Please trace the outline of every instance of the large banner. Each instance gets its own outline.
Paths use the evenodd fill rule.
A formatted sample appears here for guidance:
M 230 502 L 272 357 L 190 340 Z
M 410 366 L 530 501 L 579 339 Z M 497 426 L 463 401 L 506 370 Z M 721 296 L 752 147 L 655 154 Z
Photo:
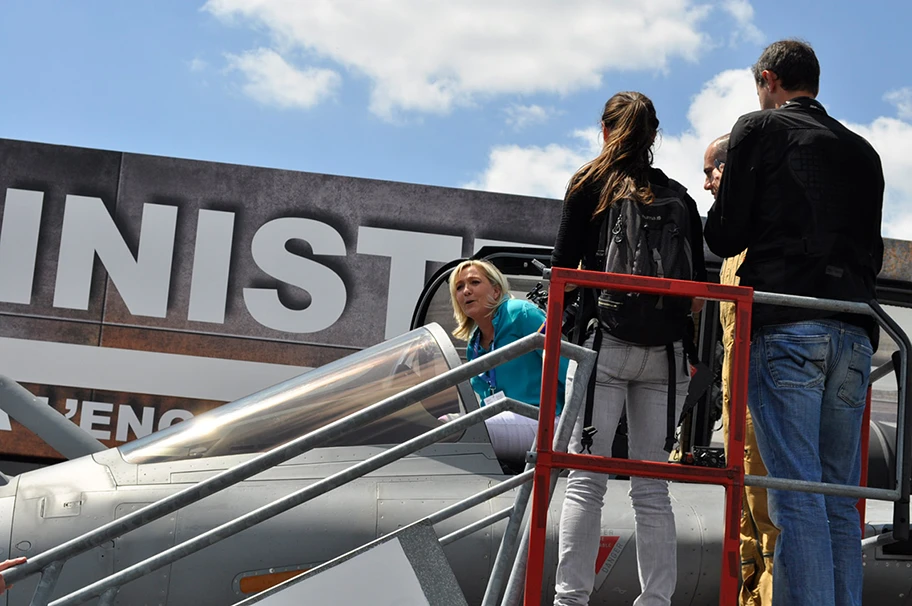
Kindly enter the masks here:
M 406 331 L 416 300 L 427 278 L 440 265 L 493 243 L 554 244 L 561 204 L 554 200 L 65 147 L 0 139 L 0 373 L 20 382 L 100 440 L 113 447 Z M 32 434 L 0 412 L 0 455 L 60 457 Z

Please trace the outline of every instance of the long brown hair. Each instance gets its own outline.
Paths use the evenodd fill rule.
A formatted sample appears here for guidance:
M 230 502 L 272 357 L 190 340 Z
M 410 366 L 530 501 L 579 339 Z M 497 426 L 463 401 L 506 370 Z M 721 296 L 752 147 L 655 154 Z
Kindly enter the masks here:
M 598 203 L 593 214 L 593 219 L 620 199 L 631 197 L 644 204 L 650 204 L 654 198 L 649 182 L 649 168 L 652 163 L 652 146 L 659 126 L 659 122 L 652 101 L 642 93 L 626 91 L 617 93 L 608 100 L 602 113 L 601 123 L 608 131 L 601 153 L 597 157 L 580 168 L 571 180 L 567 194 L 567 200 L 576 192 L 593 184 L 601 184 Z

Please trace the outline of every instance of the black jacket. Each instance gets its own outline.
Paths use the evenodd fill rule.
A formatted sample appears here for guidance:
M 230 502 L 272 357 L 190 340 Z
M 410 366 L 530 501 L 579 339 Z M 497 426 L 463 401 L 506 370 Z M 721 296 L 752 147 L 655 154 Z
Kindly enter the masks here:
M 774 110 L 764 110 L 741 116 L 733 128 L 718 198 L 709 212 L 704 232 L 709 249 L 721 257 L 731 257 L 748 248 L 745 259 L 738 272 L 742 285 L 765 291 L 830 299 L 868 302 L 875 297 L 875 279 L 882 266 L 883 244 L 880 234 L 884 181 L 880 158 L 868 142 L 828 115 L 820 103 L 810 98 L 797 98 Z M 754 305 L 752 328 L 829 317 L 866 327 L 876 343 L 877 327 L 871 318 L 797 308 Z
M 601 271 L 605 268 L 596 266 L 596 257 L 603 220 L 603 214 L 593 220 L 592 215 L 598 203 L 601 184 L 590 183 L 587 187 L 580 189 L 565 201 L 559 231 L 552 255 L 552 266 L 557 267 L 577 268 L 581 260 L 585 269 Z M 651 184 L 671 189 L 679 194 L 689 210 L 691 230 L 690 241 L 694 273 L 693 280 L 706 281 L 706 274 L 703 244 L 702 224 L 696 204 L 683 185 L 669 178 L 659 169 L 651 168 L 649 180 Z

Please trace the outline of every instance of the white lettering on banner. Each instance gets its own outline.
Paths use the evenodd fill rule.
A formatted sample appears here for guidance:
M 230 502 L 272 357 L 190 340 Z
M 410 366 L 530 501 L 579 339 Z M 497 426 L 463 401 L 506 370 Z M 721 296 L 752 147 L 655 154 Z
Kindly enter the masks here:
M 310 244 L 314 255 L 346 256 L 345 244 L 340 234 L 330 226 L 314 220 L 302 218 L 281 218 L 266 223 L 255 234 L 251 247 L 253 259 L 260 268 L 274 278 L 307 291 L 311 298 L 310 306 L 301 310 L 288 309 L 280 302 L 276 289 L 245 288 L 243 292 L 246 306 L 251 315 L 262 325 L 273 329 L 291 333 L 306 333 L 315 332 L 328 328 L 338 320 L 344 310 L 347 297 L 346 288 L 340 276 L 329 268 L 310 259 L 299 256 L 288 251 L 285 246 L 288 241 L 296 239 L 304 240 Z
M 385 338 L 388 339 L 408 331 L 412 310 L 424 286 L 427 261 L 445 262 L 460 258 L 462 251 L 462 237 L 361 226 L 358 233 L 357 253 L 389 257 L 390 263 Z
M 52 306 L 87 311 L 91 295 L 92 277 L 96 256 L 107 272 L 129 312 L 136 316 L 167 318 L 172 275 L 178 210 L 176 206 L 144 203 L 135 258 L 102 199 L 68 194 L 65 199 Z M 324 222 L 300 217 L 280 217 L 263 224 L 254 234 L 249 253 L 258 267 L 277 281 L 308 292 L 311 302 L 303 310 L 285 307 L 276 288 L 244 287 L 241 292 L 248 312 L 259 325 L 287 333 L 312 333 L 327 329 L 341 318 L 349 295 L 344 282 L 334 270 L 310 257 L 329 256 L 345 258 L 349 253 L 338 230 Z M 355 253 L 390 258 L 384 335 L 387 339 L 407 331 L 412 310 L 424 285 L 428 262 L 447 262 L 462 256 L 463 239 L 458 236 L 386 228 L 359 226 Z M 191 273 L 187 320 L 224 325 L 228 307 L 236 219 L 235 212 L 199 209 Z M 43 192 L 8 188 L 0 228 L 0 302 L 31 304 L 40 236 L 56 237 L 56 233 L 42 234 Z M 289 251 L 285 246 L 294 239 L 310 245 L 313 255 L 303 256 Z M 510 245 L 514 242 L 474 238 L 473 250 L 489 244 Z M 383 293 L 378 293 L 377 305 L 382 305 Z
M 79 426 L 84 430 L 97 439 L 108 440 L 111 436 L 110 430 L 95 429 L 96 425 L 106 426 L 110 426 L 111 418 L 109 415 L 103 415 L 98 413 L 112 413 L 114 406 L 110 403 L 97 402 L 89 401 L 82 401 L 80 420 Z
M 155 409 L 151 407 L 142 407 L 142 421 L 138 418 L 135 411 L 132 407 L 125 405 L 121 405 L 118 412 L 117 425 L 115 436 L 115 440 L 122 442 L 128 441 L 129 437 L 128 431 L 132 430 L 137 439 L 151 434 L 154 430 L 154 417 Z
M 235 214 L 231 212 L 207 210 L 199 210 L 189 302 L 188 320 L 222 324 L 225 319 Z
M 31 303 L 33 280 L 35 272 L 41 214 L 44 194 L 40 192 L 15 189 L 7 189 L 2 224 L 0 228 L 0 301 L 10 303 L 27 304 Z
M 184 421 L 193 417 L 193 414 L 188 411 L 180 409 L 172 409 L 162 414 L 159 420 L 158 429 L 159 431 L 168 427 L 179 421 Z
M 67 195 L 58 261 L 54 300 L 54 307 L 88 310 L 92 272 L 96 253 L 132 315 L 166 318 L 177 215 L 177 207 L 154 204 L 144 204 L 138 256 L 134 258 L 103 202 L 100 198 Z
M 72 420 L 80 411 L 79 427 L 97 439 L 104 440 L 111 440 L 111 430 L 102 428 L 111 426 L 115 405 L 110 403 L 91 401 L 68 398 L 64 402 L 65 418 Z M 113 439 L 119 442 L 125 442 L 131 439 L 130 432 L 138 439 L 149 435 L 155 431 L 155 408 L 147 406 L 142 407 L 140 419 L 135 408 L 128 404 L 117 405 L 116 430 Z M 191 419 L 194 415 L 185 409 L 172 409 L 163 413 L 158 420 L 158 430 L 163 429 L 172 425 L 176 422 Z M 12 431 L 8 414 L 0 410 L 0 431 Z M 36 398 L 48 404 L 48 398 L 40 395 Z

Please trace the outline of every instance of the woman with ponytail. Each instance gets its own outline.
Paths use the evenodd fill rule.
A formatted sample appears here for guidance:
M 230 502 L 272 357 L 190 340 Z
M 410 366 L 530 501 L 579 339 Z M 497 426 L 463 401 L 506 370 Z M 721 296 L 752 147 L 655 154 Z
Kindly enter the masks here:
M 604 227 L 611 208 L 623 202 L 649 206 L 660 196 L 663 200 L 678 198 L 686 220 L 693 280 L 705 280 L 702 228 L 696 205 L 683 187 L 652 166 L 652 148 L 660 125 L 652 102 L 640 92 L 620 92 L 606 102 L 601 121 L 604 142 L 601 154 L 578 170 L 569 184 L 551 266 L 605 271 Z M 650 340 L 627 334 L 621 340 L 597 312 L 588 327 L 587 345 L 599 351 L 591 408 L 591 423 L 598 431 L 583 438 L 584 414 L 578 418 L 570 445 L 571 452 L 585 452 L 610 457 L 615 431 L 626 405 L 630 459 L 662 462 L 668 460 L 666 422 L 672 404 L 677 420 L 690 382 L 680 336 L 667 345 L 643 344 Z M 554 605 L 561 606 L 588 604 L 596 578 L 595 566 L 601 534 L 601 511 L 608 480 L 604 474 L 570 470 L 560 522 L 559 557 Z M 675 523 L 666 481 L 632 476 L 629 493 L 635 513 L 636 547 L 641 593 L 634 602 L 634 606 L 664 606 L 670 604 L 675 587 L 677 557 Z M 637 299 L 632 297 L 627 305 L 636 305 Z

